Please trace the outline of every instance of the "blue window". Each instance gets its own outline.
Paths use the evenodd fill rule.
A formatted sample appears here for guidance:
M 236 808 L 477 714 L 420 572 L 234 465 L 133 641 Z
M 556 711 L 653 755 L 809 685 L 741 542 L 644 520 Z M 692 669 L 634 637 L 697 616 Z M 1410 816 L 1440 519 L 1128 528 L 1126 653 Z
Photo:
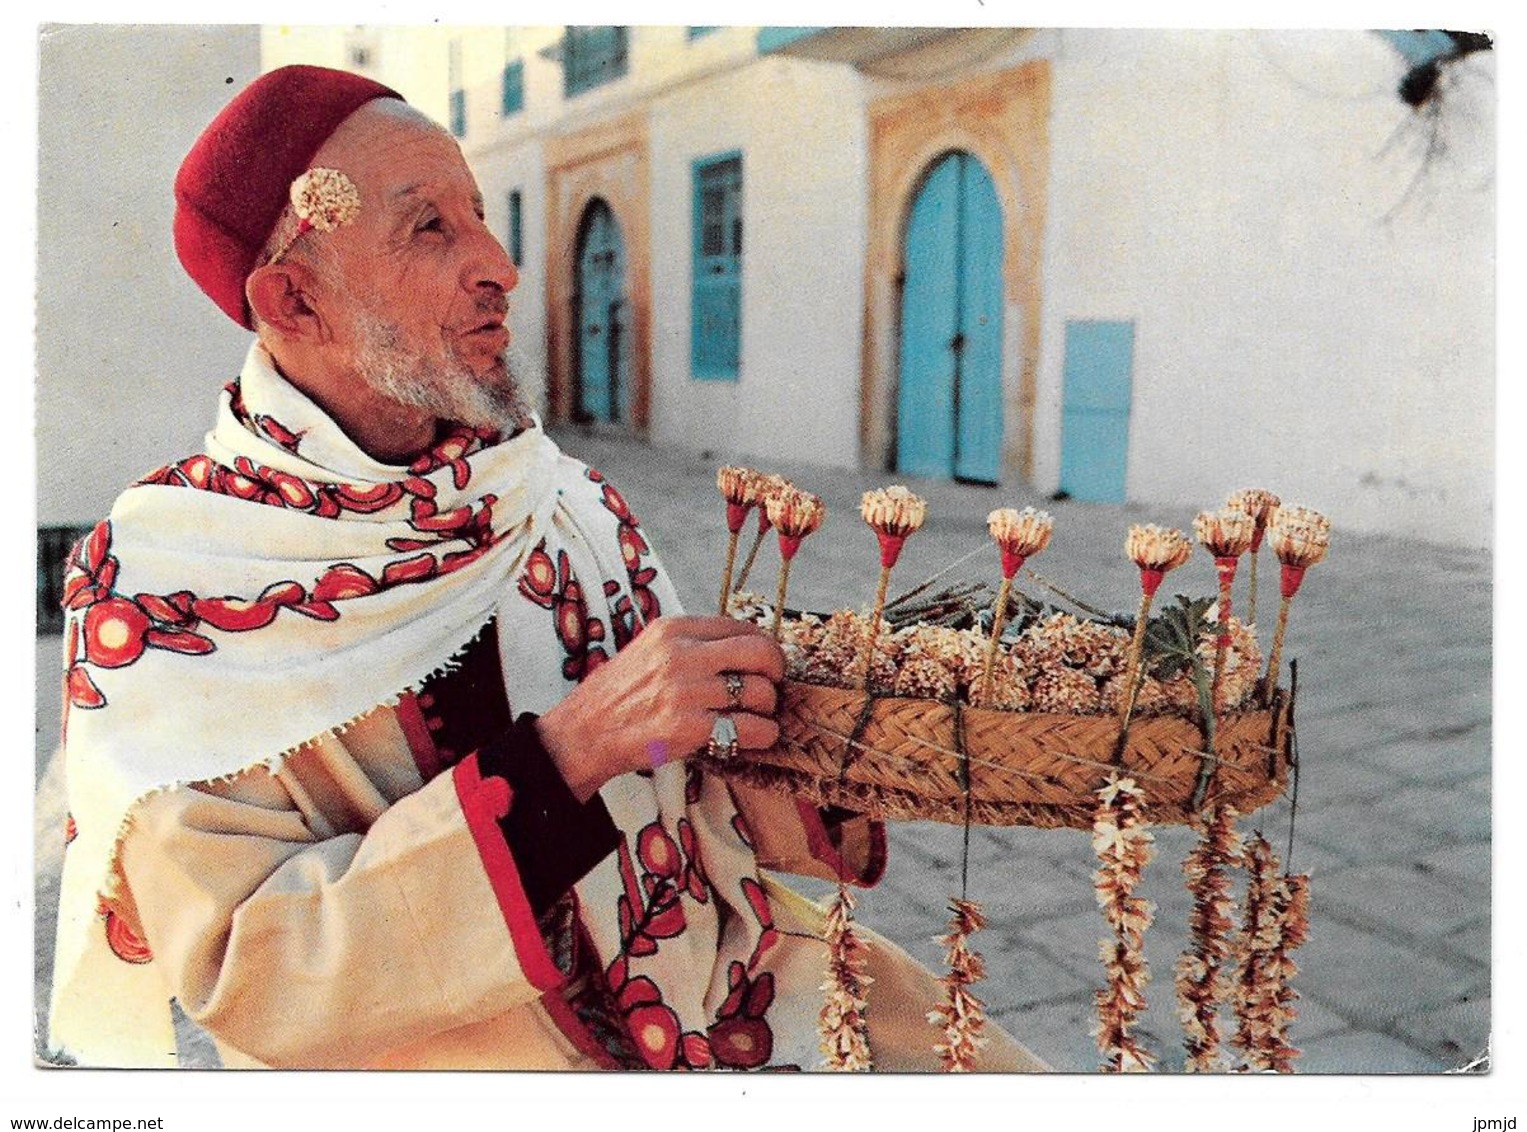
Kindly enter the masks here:
M 781 50 L 799 40 L 805 39 L 828 29 L 820 26 L 796 26 L 792 27 L 772 26 L 759 27 L 757 35 L 757 49 L 760 55 Z
M 524 63 L 522 59 L 515 59 L 505 63 L 502 75 L 502 89 L 501 112 L 505 118 L 524 110 Z
M 508 248 L 512 261 L 516 267 L 523 265 L 522 198 L 522 192 L 516 189 L 510 191 L 508 199 Z
M 459 40 L 454 40 L 450 43 L 448 58 L 449 108 L 449 125 L 451 133 L 458 138 L 464 137 L 466 133 L 466 98 L 462 73 L 461 45 Z
M 628 51 L 628 28 L 621 26 L 566 26 L 563 44 L 564 94 L 570 96 L 622 77 L 626 74 Z
M 697 160 L 693 169 L 693 267 L 691 359 L 692 376 L 704 380 L 737 380 L 739 372 L 741 307 L 740 302 L 741 261 L 743 242 L 741 154 L 735 153 Z
M 452 134 L 459 139 L 466 135 L 466 110 L 465 91 L 459 88 L 452 88 L 450 95 L 450 129 Z

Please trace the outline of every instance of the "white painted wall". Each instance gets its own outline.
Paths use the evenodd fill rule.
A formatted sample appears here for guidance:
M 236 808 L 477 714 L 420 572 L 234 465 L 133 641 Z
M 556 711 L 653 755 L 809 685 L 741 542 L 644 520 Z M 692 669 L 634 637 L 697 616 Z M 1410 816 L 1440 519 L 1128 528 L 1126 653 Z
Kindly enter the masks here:
M 1408 201 L 1424 125 L 1394 94 L 1404 63 L 1380 37 L 1360 31 L 1283 32 L 1067 30 L 1057 38 L 1037 442 L 1036 487 L 1051 491 L 1059 480 L 1064 322 L 1080 318 L 1136 319 L 1136 358 L 1127 495 L 1135 501 L 1213 505 L 1233 488 L 1256 485 L 1327 511 L 1340 526 L 1488 545 L 1491 541 L 1494 341 L 1493 57 L 1476 55 L 1467 66 L 1482 72 L 1448 93 L 1441 120 L 1450 150 Z
M 867 152 L 860 83 L 850 67 L 768 57 L 746 67 L 677 89 L 654 104 L 651 121 L 653 224 L 654 386 L 652 432 L 655 441 L 690 449 L 854 467 L 858 458 L 858 405 L 867 197 Z M 735 150 L 742 150 L 744 231 L 741 354 L 738 382 L 696 381 L 690 377 L 693 160 Z
M 102 518 L 121 489 L 150 470 L 197 450 L 214 419 L 218 390 L 238 373 L 250 335 L 226 318 L 185 275 L 174 254 L 171 231 L 174 174 L 193 140 L 230 97 L 260 73 L 257 29 L 247 27 L 75 25 L 45 29 L 40 40 L 38 209 L 37 378 L 38 522 L 45 524 L 88 524 Z

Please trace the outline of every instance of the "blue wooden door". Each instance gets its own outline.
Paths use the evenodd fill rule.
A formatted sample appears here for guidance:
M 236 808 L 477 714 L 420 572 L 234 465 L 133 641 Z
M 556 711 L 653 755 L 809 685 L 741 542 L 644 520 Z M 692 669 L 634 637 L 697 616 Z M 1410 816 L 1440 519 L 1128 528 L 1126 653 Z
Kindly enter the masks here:
M 1003 241 L 1001 208 L 991 177 L 972 154 L 955 151 L 934 163 L 912 205 L 906 233 L 901 319 L 896 468 L 910 474 L 995 483 L 999 480 L 1002 439 Z
M 585 213 L 579 238 L 577 278 L 575 282 L 575 312 L 577 331 L 578 415 L 581 420 L 629 421 L 629 342 L 623 242 L 618 222 L 604 200 L 594 200 Z
M 1067 322 L 1063 384 L 1062 450 L 1060 488 L 1076 499 L 1101 502 L 1125 501 L 1129 422 L 1132 393 L 1133 321 L 1078 320 Z

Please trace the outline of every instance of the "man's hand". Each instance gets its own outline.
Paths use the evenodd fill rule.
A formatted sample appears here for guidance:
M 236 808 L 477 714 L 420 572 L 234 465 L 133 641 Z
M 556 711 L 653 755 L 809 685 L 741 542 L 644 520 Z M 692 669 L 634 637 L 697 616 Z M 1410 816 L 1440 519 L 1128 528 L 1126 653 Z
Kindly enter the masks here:
M 718 714 L 729 714 L 736 727 L 739 747 L 763 750 L 775 745 L 780 733 L 774 717 L 778 701 L 778 682 L 784 677 L 784 657 L 778 645 L 754 625 L 725 617 L 676 616 L 656 618 L 631 644 L 591 674 L 561 702 L 538 718 L 540 739 L 574 794 L 586 802 L 609 778 L 689 756 L 707 745 Z M 741 711 L 730 705 L 726 672 L 742 676 Z

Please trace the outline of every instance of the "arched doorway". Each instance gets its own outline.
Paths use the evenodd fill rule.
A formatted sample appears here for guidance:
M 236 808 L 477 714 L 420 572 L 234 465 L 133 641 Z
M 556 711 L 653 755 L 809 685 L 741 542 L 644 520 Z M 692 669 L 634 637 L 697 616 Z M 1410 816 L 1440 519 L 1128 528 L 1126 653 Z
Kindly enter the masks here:
M 631 422 L 629 305 L 626 290 L 626 257 L 619 223 L 607 203 L 597 197 L 586 207 L 579 229 L 573 299 L 576 389 L 573 417 L 578 421 Z
M 903 246 L 904 273 L 900 307 L 899 372 L 895 449 L 895 469 L 909 474 L 991 483 L 999 481 L 1003 431 L 1002 365 L 1003 321 L 1003 230 L 1001 206 L 991 176 L 975 155 L 955 149 L 932 162 L 910 209 Z

